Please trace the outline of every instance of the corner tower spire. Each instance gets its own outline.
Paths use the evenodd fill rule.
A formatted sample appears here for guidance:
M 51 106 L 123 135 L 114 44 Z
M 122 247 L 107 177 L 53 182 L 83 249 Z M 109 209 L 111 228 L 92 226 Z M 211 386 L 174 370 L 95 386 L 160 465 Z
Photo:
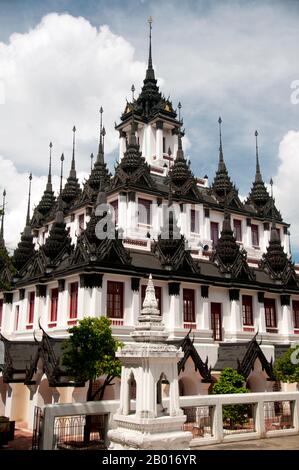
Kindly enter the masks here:
M 32 173 L 30 173 L 29 178 L 29 185 L 28 196 L 27 213 L 26 222 L 26 226 L 30 226 L 30 212 L 31 194 L 31 187 L 32 177 Z
M 25 264 L 35 255 L 35 251 L 32 232 L 30 224 L 30 211 L 31 189 L 32 175 L 30 172 L 29 179 L 28 201 L 26 222 L 24 230 L 21 236 L 21 239 L 17 247 L 14 252 L 13 257 L 13 264 L 19 272 Z
M 264 183 L 260 169 L 259 155 L 258 138 L 258 132 L 256 129 L 255 134 L 255 142 L 256 162 L 256 166 L 255 179 L 248 198 L 247 203 L 254 205 L 259 212 L 263 210 L 263 209 L 267 204 L 269 202 L 270 198 L 269 194 Z
M 4 245 L 4 225 L 5 209 L 5 205 L 6 191 L 5 188 L 3 192 L 2 209 L 1 225 L 0 232 L 0 243 Z
M 72 157 L 71 167 L 70 172 L 68 177 L 64 188 L 62 192 L 62 197 L 63 201 L 69 204 L 75 200 L 79 196 L 81 192 L 80 187 L 76 173 L 75 162 L 75 138 L 76 128 L 74 125 L 72 130 L 73 134 Z
M 235 189 L 230 179 L 224 160 L 223 152 L 222 135 L 222 120 L 220 116 L 218 120 L 219 130 L 219 157 L 218 166 L 212 187 L 214 192 L 219 199 L 224 201 L 229 194 Z

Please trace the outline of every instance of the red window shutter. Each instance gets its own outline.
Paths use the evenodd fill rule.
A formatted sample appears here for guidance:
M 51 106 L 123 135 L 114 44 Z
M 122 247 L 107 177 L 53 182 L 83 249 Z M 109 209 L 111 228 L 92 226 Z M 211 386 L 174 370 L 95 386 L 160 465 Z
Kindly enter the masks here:
M 155 286 L 155 294 L 158 304 L 158 308 L 161 315 L 162 309 L 162 288 L 159 286 Z M 142 285 L 141 288 L 141 308 L 142 308 L 145 297 L 146 287 L 147 287 L 146 285 Z
M 29 324 L 33 324 L 34 320 L 34 315 L 35 297 L 35 292 L 30 292 L 29 297 L 29 307 L 28 322 Z
M 111 205 L 113 209 L 113 213 L 112 214 L 113 216 L 113 220 L 116 226 L 118 223 L 118 200 L 115 200 L 110 203 L 110 205 Z
M 241 220 L 235 219 L 233 221 L 234 230 L 234 234 L 236 241 L 242 242 L 242 225 Z
M 183 321 L 186 323 L 195 323 L 195 293 L 193 289 L 183 289 Z
M 294 328 L 298 329 L 299 327 L 299 301 L 293 301 L 292 304 L 293 308 L 294 324 Z
M 219 237 L 219 224 L 215 222 L 211 222 L 210 228 L 211 232 L 211 238 L 213 246 L 214 250 L 215 249 L 218 243 Z
M 243 295 L 242 298 L 242 311 L 243 321 L 243 325 L 250 326 L 254 325 L 253 324 L 253 315 L 252 300 L 252 296 L 247 295 Z
M 50 318 L 50 322 L 52 323 L 57 321 L 57 317 L 58 301 L 58 288 L 55 288 L 51 290 L 51 305 Z
M 152 201 L 146 199 L 138 198 L 138 221 L 140 224 L 151 225 L 151 207 Z
M 124 303 L 123 294 L 123 283 L 119 282 L 107 281 L 107 318 L 123 318 L 123 307 Z
M 252 224 L 251 225 L 252 243 L 253 246 L 259 246 L 259 229 L 258 225 Z
M 19 305 L 17 305 L 15 311 L 15 328 L 16 332 L 18 330 L 19 322 Z
M 77 316 L 78 298 L 78 282 L 74 282 L 76 283 L 71 283 L 70 288 L 70 307 L 69 318 L 73 319 L 78 317 Z
M 0 327 L 1 329 L 3 318 L 3 299 L 0 299 Z
M 276 328 L 277 326 L 276 313 L 275 299 L 264 299 L 265 317 L 266 327 L 269 328 Z

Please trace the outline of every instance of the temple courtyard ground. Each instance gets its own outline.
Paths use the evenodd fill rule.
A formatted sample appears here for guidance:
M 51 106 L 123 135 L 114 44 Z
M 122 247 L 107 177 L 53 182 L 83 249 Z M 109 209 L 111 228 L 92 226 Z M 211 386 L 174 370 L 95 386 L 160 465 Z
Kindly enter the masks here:
M 231 443 L 219 444 L 217 445 L 192 448 L 200 451 L 209 450 L 299 450 L 299 435 L 294 436 L 289 436 L 265 439 L 258 440 L 254 440 Z M 32 434 L 24 430 L 16 429 L 15 434 L 15 439 L 9 442 L 8 446 L 0 447 L 0 452 L 7 450 L 31 450 L 32 442 Z
M 256 440 L 243 441 L 231 443 L 226 443 L 209 446 L 199 447 L 194 449 L 205 451 L 203 450 L 269 450 L 299 450 L 299 435 L 294 436 L 289 436 L 281 437 Z

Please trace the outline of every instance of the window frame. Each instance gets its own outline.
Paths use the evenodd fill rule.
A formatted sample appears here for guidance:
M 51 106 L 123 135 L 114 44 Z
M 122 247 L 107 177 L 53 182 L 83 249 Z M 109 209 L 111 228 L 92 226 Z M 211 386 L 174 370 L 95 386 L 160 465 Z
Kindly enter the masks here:
M 253 311 L 253 297 L 250 295 L 242 295 L 242 316 L 243 326 L 254 326 Z M 249 307 L 249 310 L 247 310 L 247 307 Z
M 259 225 L 257 224 L 251 224 L 251 242 L 253 247 L 259 247 L 260 245 L 259 229 Z M 257 243 L 254 243 L 254 241 L 257 241 Z M 255 236 L 256 238 L 256 239 L 254 238 Z
M 195 308 L 195 289 L 185 288 L 183 290 L 183 322 L 186 323 L 196 323 Z M 188 308 L 191 306 L 191 309 Z
M 237 242 L 242 242 L 242 220 L 238 219 L 233 219 L 233 230 L 234 236 Z M 239 230 L 239 234 L 238 232 Z
M 138 197 L 138 224 L 144 226 L 150 227 L 152 224 L 152 206 L 153 202 L 151 199 L 141 198 L 143 197 Z M 141 205 L 145 208 L 146 214 L 146 221 L 140 220 L 140 216 L 145 214 L 145 212 L 139 210 Z
M 265 298 L 264 300 L 265 320 L 266 330 L 269 329 L 276 329 L 277 331 L 277 320 L 276 303 L 275 299 L 271 298 Z M 273 308 L 273 311 L 270 310 Z
M 110 318 L 112 320 L 120 320 L 124 318 L 124 282 L 108 280 L 107 283 L 107 287 L 106 294 L 107 292 L 106 312 L 107 318 Z M 117 308 L 119 310 L 119 314 L 115 315 L 116 312 L 116 303 L 119 303 L 119 308 Z M 119 301 L 114 297 L 119 294 L 120 299 Z M 120 290 L 120 293 L 116 292 L 117 286 Z M 113 296 L 110 300 L 109 296 Z

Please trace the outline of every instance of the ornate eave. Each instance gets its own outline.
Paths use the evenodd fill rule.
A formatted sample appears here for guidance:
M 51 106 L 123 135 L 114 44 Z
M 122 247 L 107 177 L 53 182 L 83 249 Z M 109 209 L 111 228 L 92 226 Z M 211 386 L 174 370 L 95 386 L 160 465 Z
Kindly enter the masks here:
M 267 375 L 269 380 L 276 381 L 273 370 L 272 358 L 270 363 L 266 358 L 259 344 L 257 343 L 256 339 L 257 333 L 249 343 L 245 354 L 241 361 L 238 358 L 238 367 L 237 369 L 239 373 L 243 375 L 246 380 L 254 368 L 254 366 L 256 359 L 259 359 L 263 369 Z
M 192 341 L 190 338 L 190 330 L 185 337 L 177 346 L 182 349 L 184 355 L 181 359 L 178 364 L 178 373 L 179 373 L 185 370 L 185 366 L 188 359 L 191 358 L 194 364 L 195 370 L 199 372 L 203 380 L 201 381 L 204 383 L 212 383 L 211 371 L 211 367 L 208 366 L 208 356 L 205 362 L 203 362 L 196 349 L 194 345 L 194 337 Z

